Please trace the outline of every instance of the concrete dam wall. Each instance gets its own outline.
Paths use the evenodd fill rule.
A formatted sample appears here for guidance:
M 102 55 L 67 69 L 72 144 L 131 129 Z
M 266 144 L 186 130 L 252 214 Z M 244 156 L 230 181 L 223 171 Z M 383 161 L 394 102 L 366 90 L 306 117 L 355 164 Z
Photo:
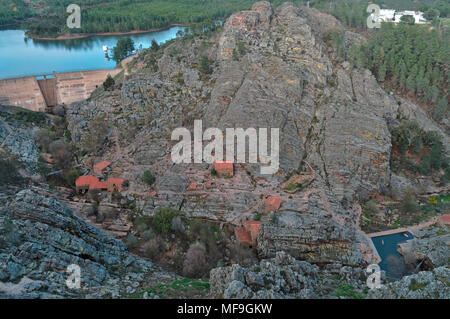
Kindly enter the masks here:
M 35 76 L 17 78 L 0 80 L 0 104 L 16 106 L 35 111 L 40 111 L 44 112 L 56 105 L 69 105 L 74 102 L 81 101 L 87 99 L 96 88 L 102 85 L 109 73 L 113 77 L 119 73 L 122 69 L 108 69 L 102 70 L 78 71 L 74 72 L 58 73 L 47 76 L 43 76 L 43 79 L 39 79 Z

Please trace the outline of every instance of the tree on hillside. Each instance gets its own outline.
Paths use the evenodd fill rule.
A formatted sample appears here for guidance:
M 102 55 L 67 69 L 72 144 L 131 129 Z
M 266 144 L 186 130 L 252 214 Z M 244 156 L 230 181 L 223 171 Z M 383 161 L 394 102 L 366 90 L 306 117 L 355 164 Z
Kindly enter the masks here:
M 154 38 L 151 43 L 151 48 L 153 51 L 157 51 L 159 48 L 159 46 L 156 40 Z
M 103 84 L 103 87 L 106 92 L 108 90 L 115 85 L 115 81 L 114 80 L 111 76 L 112 75 L 108 74 L 107 78 Z
M 433 118 L 437 121 L 441 121 L 444 115 L 445 114 L 446 114 L 448 106 L 448 101 L 446 97 L 445 97 L 441 99 L 441 100 L 435 108 L 433 112 Z
M 134 41 L 129 37 L 125 38 L 123 38 L 119 39 L 116 45 L 113 49 L 113 60 L 117 62 L 118 62 L 124 59 L 130 55 L 135 49 Z
M 428 21 L 432 21 L 438 17 L 439 17 L 440 13 L 437 9 L 432 9 L 434 8 L 427 10 L 424 14 L 424 18 L 428 20 Z

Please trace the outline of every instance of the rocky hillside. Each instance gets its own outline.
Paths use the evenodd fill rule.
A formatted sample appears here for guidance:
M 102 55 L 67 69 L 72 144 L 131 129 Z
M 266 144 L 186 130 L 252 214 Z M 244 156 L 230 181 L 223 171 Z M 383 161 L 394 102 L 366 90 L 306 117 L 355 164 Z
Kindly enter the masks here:
M 93 164 L 105 159 L 112 163 L 110 175 L 126 178 L 130 186 L 115 200 L 109 195 L 97 201 L 99 216 L 106 206 L 116 208 L 123 223 L 133 222 L 133 226 L 116 227 L 124 237 L 157 242 L 148 232 L 146 221 L 154 219 L 163 208 L 177 211 L 177 228 L 172 219 L 169 227 L 181 230 L 166 236 L 158 249 L 165 252 L 158 258 L 173 263 L 188 256 L 186 244 L 173 244 L 187 237 L 185 232 L 196 219 L 217 224 L 213 234 L 224 234 L 206 246 L 224 246 L 210 273 L 211 295 L 215 297 L 305 298 L 332 297 L 358 298 L 366 295 L 364 267 L 378 260 L 371 241 L 358 227 L 362 212 L 360 201 L 387 192 L 398 178 L 391 170 L 392 148 L 390 126 L 399 124 L 401 119 L 416 120 L 423 130 L 437 132 L 448 150 L 450 137 L 417 106 L 383 90 L 369 70 L 351 66 L 349 62 L 336 63 L 336 51 L 325 42 L 327 32 L 335 29 L 344 31 L 345 50 L 365 40 L 362 36 L 344 29 L 338 20 L 312 9 L 295 7 L 291 2 L 274 8 L 267 2 L 257 2 L 251 10 L 234 14 L 225 23 L 222 30 L 211 35 L 188 36 L 174 40 L 156 50 L 145 50 L 127 65 L 126 74 L 117 78 L 114 87 L 107 91 L 99 89 L 88 101 L 71 104 L 66 116 L 71 140 L 76 149 L 78 164 L 89 170 Z M 130 255 L 120 241 L 111 239 L 76 216 L 88 217 L 87 207 L 96 206 L 89 196 L 70 195 L 64 199 L 71 210 L 45 191 L 31 189 L 5 194 L 0 216 L 2 225 L 1 245 L 0 291 L 7 295 L 85 297 L 123 296 L 142 292 L 157 280 L 174 280 L 176 276 L 163 271 L 151 263 Z M 223 178 L 214 174 L 210 164 L 173 164 L 170 157 L 172 129 L 179 127 L 192 128 L 196 119 L 203 119 L 203 127 L 280 128 L 280 171 L 274 175 L 260 175 L 259 165 L 236 164 L 233 178 Z M 234 264 L 231 243 L 236 241 L 231 230 L 248 220 L 257 220 L 262 223 L 253 252 L 259 261 L 248 262 L 246 268 Z M 79 263 L 86 271 L 85 286 L 81 293 L 63 290 L 64 269 L 70 263 Z M 276 214 L 267 210 L 264 203 L 269 196 L 278 197 L 282 203 Z M 449 297 L 448 280 L 435 285 L 433 292 L 442 288 L 440 297 Z M 448 268 L 426 274 L 426 280 L 448 276 Z M 156 179 L 149 185 L 143 181 L 144 172 L 150 172 Z M 97 216 L 95 223 L 107 230 L 107 225 Z M 140 254 L 144 249 L 134 248 Z

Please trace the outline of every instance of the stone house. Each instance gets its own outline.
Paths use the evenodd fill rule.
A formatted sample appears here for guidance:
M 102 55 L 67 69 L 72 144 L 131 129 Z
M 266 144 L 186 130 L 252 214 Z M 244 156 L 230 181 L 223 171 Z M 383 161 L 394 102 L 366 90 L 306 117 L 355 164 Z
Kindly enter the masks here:
M 98 162 L 95 166 L 94 164 L 94 169 L 93 169 L 95 174 L 102 176 L 105 174 L 108 168 L 111 164 L 111 162 L 107 161 L 103 161 L 99 163 Z
M 226 176 L 233 177 L 234 175 L 234 164 L 231 162 L 214 162 L 214 169 L 219 176 Z

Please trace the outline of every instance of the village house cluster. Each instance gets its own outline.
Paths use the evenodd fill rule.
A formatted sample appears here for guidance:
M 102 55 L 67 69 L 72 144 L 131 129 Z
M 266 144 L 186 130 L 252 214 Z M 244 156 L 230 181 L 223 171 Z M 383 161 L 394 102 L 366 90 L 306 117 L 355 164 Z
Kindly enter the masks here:
M 108 192 L 123 191 L 124 188 L 127 187 L 128 183 L 124 178 L 118 178 L 110 177 L 104 181 L 102 180 L 109 169 L 111 163 L 107 161 L 103 161 L 93 166 L 94 175 L 79 176 L 75 183 L 77 193 L 85 193 L 89 191 L 95 190 L 100 191 L 107 190 Z

